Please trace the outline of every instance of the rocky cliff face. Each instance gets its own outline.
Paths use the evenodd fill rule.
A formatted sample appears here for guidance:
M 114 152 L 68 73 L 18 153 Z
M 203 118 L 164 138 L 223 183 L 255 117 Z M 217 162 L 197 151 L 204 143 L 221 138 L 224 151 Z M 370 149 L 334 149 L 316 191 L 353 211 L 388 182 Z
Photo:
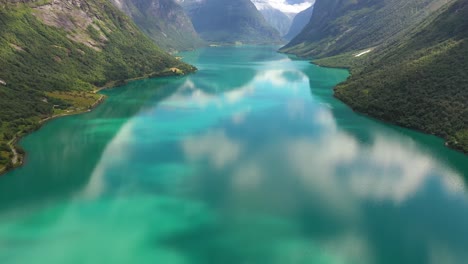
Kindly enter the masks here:
M 171 52 L 176 51 L 193 49 L 199 47 L 203 42 L 196 32 L 190 19 L 180 5 L 173 0 L 110 0 L 114 5 L 131 17 L 141 30 L 157 43 L 157 45 Z
M 121 26 L 120 30 L 124 30 L 134 35 L 138 30 L 134 27 L 129 19 L 119 14 L 117 10 L 110 8 L 109 4 L 102 0 L 91 1 L 85 0 L 0 0 L 2 3 L 15 6 L 18 8 L 30 8 L 32 14 L 43 23 L 46 25 L 65 30 L 69 39 L 82 44 L 97 51 L 101 50 L 108 40 L 106 36 Z M 113 21 L 113 19 L 118 19 L 118 21 Z
M 83 0 L 52 0 L 47 3 L 33 6 L 33 14 L 46 25 L 64 29 L 71 40 L 85 45 L 98 51 L 100 51 L 107 41 L 106 31 L 110 32 L 116 28 L 112 25 L 103 21 L 101 15 L 96 8 L 89 3 Z M 123 21 L 123 26 L 125 26 L 125 30 L 133 31 L 135 30 Z M 91 31 L 98 36 L 98 38 L 91 36 Z M 34 3 L 40 3 L 37 1 L 28 1 Z

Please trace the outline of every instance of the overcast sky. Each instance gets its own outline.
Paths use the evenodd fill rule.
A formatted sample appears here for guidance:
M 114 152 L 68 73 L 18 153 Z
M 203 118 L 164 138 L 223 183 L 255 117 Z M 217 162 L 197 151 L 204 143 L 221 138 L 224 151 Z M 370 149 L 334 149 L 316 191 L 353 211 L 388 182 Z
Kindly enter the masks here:
M 266 7 L 265 6 L 269 5 L 277 9 L 287 13 L 297 13 L 302 11 L 306 9 L 312 5 L 315 0 L 252 0 L 258 9 L 262 9 Z

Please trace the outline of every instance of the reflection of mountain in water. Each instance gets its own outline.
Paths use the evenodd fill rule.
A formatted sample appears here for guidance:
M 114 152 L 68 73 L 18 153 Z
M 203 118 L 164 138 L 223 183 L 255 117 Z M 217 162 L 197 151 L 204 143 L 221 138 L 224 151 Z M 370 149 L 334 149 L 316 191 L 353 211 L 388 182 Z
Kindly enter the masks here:
M 260 49 L 257 47 L 244 47 L 240 48 L 234 47 L 203 50 L 196 51 L 196 55 L 191 54 L 191 57 L 187 58 L 197 65 L 200 69 L 195 78 L 189 78 L 196 87 L 207 93 L 216 93 L 238 89 L 242 87 L 253 79 L 259 70 L 251 66 L 259 63 L 266 62 L 274 59 L 280 57 L 273 49 Z M 256 50 L 254 52 L 248 52 L 246 57 L 246 49 Z

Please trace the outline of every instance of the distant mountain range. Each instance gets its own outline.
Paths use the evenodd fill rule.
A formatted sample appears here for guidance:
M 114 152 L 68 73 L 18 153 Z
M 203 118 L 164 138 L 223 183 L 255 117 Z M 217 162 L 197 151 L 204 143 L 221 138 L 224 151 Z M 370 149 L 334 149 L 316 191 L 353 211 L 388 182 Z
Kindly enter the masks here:
M 309 22 L 312 16 L 313 10 L 314 10 L 314 6 L 312 6 L 297 14 L 294 18 L 289 28 L 287 33 L 282 37 L 287 40 L 291 40 L 298 35 L 299 35 L 304 28 Z
M 307 57 L 316 57 L 315 63 L 326 66 L 351 68 L 352 76 L 345 82 L 337 86 L 335 95 L 356 110 L 386 121 L 440 136 L 446 139 L 448 145 L 468 153 L 468 74 L 468 41 L 468 0 L 397 0 L 391 1 L 369 0 L 354 1 L 348 0 L 317 0 L 311 21 L 300 34 L 281 50 Z
M 283 13 L 283 12 L 268 5 L 262 5 L 261 9 L 257 7 L 267 22 L 280 33 L 281 37 L 287 34 L 291 25 L 292 21 L 292 17 L 294 17 L 294 14 L 289 14 Z
M 196 30 L 203 39 L 211 43 L 241 43 L 256 44 L 279 43 L 281 39 L 280 35 L 276 29 L 269 25 L 255 6 L 250 0 L 186 0 L 180 2 L 189 15 Z
M 310 20 L 312 13 L 314 1 L 306 0 L 292 0 L 286 1 L 264 0 L 251 0 L 269 24 L 278 30 L 283 39 L 290 40 L 300 33 L 301 31 Z M 293 26 L 293 20 L 295 21 Z

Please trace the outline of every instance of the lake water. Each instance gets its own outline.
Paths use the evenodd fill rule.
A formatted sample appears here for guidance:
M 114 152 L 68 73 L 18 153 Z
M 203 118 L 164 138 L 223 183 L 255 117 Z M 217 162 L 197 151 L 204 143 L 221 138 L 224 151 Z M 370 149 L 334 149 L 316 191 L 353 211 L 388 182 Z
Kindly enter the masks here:
M 28 153 L 26 165 L 0 178 L 0 263 L 80 264 L 84 263 L 255 264 L 315 263 L 324 264 L 468 264 L 468 197 L 467 193 L 468 157 L 444 147 L 441 139 L 378 122 L 352 112 L 348 107 L 332 97 L 332 87 L 347 78 L 348 71 L 322 68 L 276 53 L 274 47 L 217 47 L 182 54 L 185 60 L 197 66 L 200 72 L 186 77 L 142 80 L 105 92 L 109 99 L 93 112 L 54 120 L 21 141 Z

